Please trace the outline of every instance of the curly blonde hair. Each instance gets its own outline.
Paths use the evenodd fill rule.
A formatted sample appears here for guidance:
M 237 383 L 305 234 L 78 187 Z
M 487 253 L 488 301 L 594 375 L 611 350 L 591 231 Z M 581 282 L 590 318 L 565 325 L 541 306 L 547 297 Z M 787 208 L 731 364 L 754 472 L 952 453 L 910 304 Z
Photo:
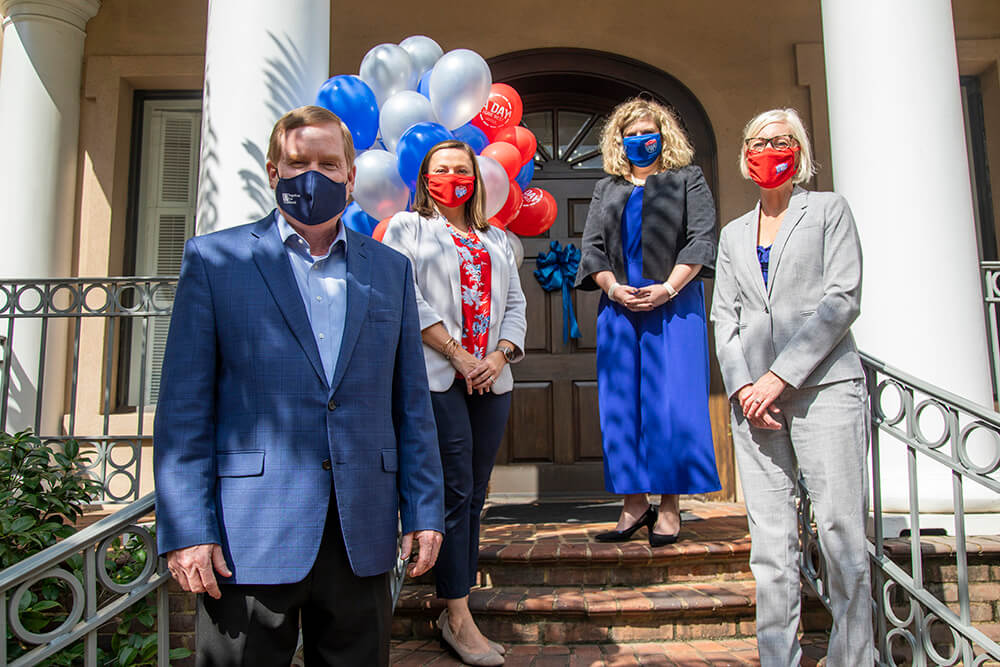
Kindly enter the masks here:
M 689 165 L 693 161 L 694 150 L 674 113 L 667 107 L 654 101 L 640 98 L 632 98 L 617 106 L 613 111 L 602 129 L 600 141 L 604 171 L 610 174 L 625 177 L 631 173 L 632 166 L 625 154 L 623 143 L 623 132 L 631 123 L 648 117 L 658 126 L 662 139 L 662 150 L 658 162 L 661 170 L 673 169 Z

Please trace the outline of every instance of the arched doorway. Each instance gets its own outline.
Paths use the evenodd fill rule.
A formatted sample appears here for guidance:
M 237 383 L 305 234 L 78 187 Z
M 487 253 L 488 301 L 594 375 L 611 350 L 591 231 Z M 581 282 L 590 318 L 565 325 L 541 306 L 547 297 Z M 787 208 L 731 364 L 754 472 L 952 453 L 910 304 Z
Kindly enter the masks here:
M 523 124 L 534 132 L 539 143 L 533 184 L 551 192 L 560 206 L 556 222 L 545 235 L 523 239 L 526 259 L 520 275 L 528 303 L 527 359 L 513 368 L 516 383 L 511 414 L 490 489 L 495 496 L 594 496 L 603 492 L 603 464 L 598 415 L 595 361 L 595 324 L 599 293 L 574 291 L 573 298 L 582 338 L 563 343 L 561 293 L 544 293 L 533 275 L 537 254 L 548 250 L 550 241 L 580 244 L 594 183 L 604 176 L 598 149 L 599 132 L 609 112 L 622 100 L 644 93 L 674 108 L 696 149 L 695 162 L 702 168 L 714 193 L 716 181 L 716 145 L 709 119 L 693 94 L 673 77 L 643 63 L 615 55 L 580 49 L 542 49 L 501 55 L 489 61 L 495 81 L 511 84 L 524 100 Z M 713 396 L 713 425 L 725 497 L 732 497 L 735 491 L 727 407 L 724 396 Z M 713 367 L 713 394 L 724 394 L 717 369 Z

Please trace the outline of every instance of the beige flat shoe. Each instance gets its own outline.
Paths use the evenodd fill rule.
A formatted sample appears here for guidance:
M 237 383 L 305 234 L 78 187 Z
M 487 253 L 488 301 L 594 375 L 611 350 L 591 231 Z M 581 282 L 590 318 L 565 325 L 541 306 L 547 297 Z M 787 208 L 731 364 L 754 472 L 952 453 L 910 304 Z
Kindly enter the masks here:
M 501 655 L 505 655 L 506 651 L 504 646 L 494 641 L 487 638 L 487 642 L 491 649 Z
M 489 651 L 476 654 L 470 653 L 458 643 L 450 627 L 447 609 L 445 609 L 438 618 L 437 624 L 442 633 L 443 640 L 451 649 L 455 651 L 465 664 L 477 667 L 498 667 L 504 664 L 505 658 L 491 647 Z

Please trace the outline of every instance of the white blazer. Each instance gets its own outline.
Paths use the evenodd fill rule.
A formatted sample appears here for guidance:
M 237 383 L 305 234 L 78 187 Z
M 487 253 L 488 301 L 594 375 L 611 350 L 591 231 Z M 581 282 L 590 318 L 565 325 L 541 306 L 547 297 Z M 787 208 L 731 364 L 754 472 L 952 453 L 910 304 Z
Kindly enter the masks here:
M 462 310 L 459 259 L 454 241 L 443 217 L 422 218 L 417 212 L 401 212 L 391 217 L 382 242 L 408 257 L 412 263 L 421 331 L 440 321 L 455 340 L 462 341 Z M 476 230 L 489 254 L 491 263 L 491 307 L 487 350 L 494 351 L 502 338 L 515 345 L 514 364 L 524 357 L 523 349 L 526 327 L 526 302 L 521 286 L 514 253 L 505 233 L 491 225 L 487 230 Z M 441 353 L 425 344 L 424 353 L 430 391 L 445 392 L 455 381 L 455 368 Z M 513 390 L 513 378 L 509 365 L 505 365 L 492 387 L 493 393 L 500 394 Z

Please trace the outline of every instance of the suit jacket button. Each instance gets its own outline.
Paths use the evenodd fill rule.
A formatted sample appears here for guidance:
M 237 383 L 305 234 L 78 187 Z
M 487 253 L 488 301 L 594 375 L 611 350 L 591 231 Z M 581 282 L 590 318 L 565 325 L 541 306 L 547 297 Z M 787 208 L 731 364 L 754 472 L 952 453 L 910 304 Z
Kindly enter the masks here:
M 328 403 L 328 407 L 329 411 L 333 411 L 338 407 L 336 403 L 332 398 Z
M 332 469 L 332 467 L 331 460 L 327 459 L 322 461 L 321 465 L 322 469 L 328 471 Z

